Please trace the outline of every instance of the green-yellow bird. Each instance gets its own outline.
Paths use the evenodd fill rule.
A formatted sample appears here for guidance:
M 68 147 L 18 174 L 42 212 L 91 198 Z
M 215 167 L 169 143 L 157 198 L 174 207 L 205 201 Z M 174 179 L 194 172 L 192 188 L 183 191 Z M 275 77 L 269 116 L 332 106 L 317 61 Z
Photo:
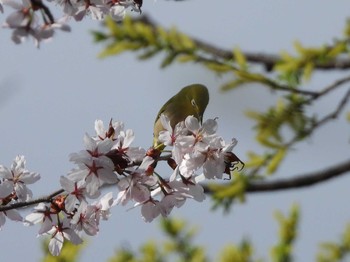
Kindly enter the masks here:
M 183 88 L 175 95 L 171 98 L 163 105 L 158 114 L 155 120 L 154 127 L 154 147 L 158 147 L 158 136 L 160 132 L 164 129 L 160 120 L 161 113 L 165 115 L 170 119 L 170 124 L 173 129 L 176 125 L 178 123 L 185 120 L 187 116 L 192 115 L 202 122 L 203 115 L 209 101 L 209 96 L 208 89 L 204 85 L 198 84 L 193 84 L 187 86 Z

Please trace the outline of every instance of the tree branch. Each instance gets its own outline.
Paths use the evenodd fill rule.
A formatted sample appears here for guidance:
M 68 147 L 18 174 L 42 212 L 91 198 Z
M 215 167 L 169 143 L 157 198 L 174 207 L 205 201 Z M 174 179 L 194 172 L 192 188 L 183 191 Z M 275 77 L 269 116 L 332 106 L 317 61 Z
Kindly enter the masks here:
M 265 67 L 266 71 L 271 71 L 275 64 L 281 61 L 281 56 L 274 54 L 261 53 L 255 52 L 242 52 L 248 62 L 253 63 L 259 64 Z M 220 48 L 214 45 L 195 38 L 191 37 L 192 40 L 199 48 L 208 53 L 211 54 L 217 58 L 221 58 L 227 60 L 235 58 L 232 52 L 233 51 Z M 324 70 L 343 70 L 350 69 L 350 59 L 345 58 L 341 59 L 338 58 L 321 63 L 315 63 L 315 69 Z M 139 18 L 133 19 L 136 21 L 141 21 L 155 29 L 156 29 L 157 25 L 150 16 L 144 15 Z
M 252 193 L 259 192 L 265 192 L 281 190 L 299 188 L 310 186 L 319 183 L 324 182 L 328 180 L 345 174 L 350 171 L 350 159 L 346 161 L 322 170 L 300 175 L 287 179 L 278 179 L 274 181 L 264 182 L 249 182 L 246 188 L 246 192 Z
M 51 202 L 54 197 L 64 192 L 64 190 L 62 189 L 60 189 L 51 194 L 47 196 L 35 199 L 30 201 L 20 202 L 15 203 L 5 206 L 0 206 L 0 212 L 1 212 L 13 209 L 31 206 L 36 204 L 43 203 L 43 202 L 47 203 Z
M 294 176 L 294 177 L 286 179 L 277 179 L 273 181 L 260 181 L 262 182 L 251 181 L 247 183 L 245 192 L 247 193 L 270 192 L 274 191 L 301 188 L 318 184 L 345 174 L 350 171 L 350 158 L 346 161 L 322 170 Z M 209 194 L 213 193 L 208 185 L 203 185 L 205 193 Z

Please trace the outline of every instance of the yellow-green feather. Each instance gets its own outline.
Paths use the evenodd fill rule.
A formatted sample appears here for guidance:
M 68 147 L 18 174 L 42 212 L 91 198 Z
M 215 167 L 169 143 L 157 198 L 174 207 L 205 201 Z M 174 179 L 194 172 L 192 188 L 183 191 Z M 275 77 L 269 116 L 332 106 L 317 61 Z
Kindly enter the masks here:
M 192 115 L 198 119 L 201 122 L 205 110 L 209 101 L 209 96 L 208 89 L 204 85 L 198 84 L 193 84 L 183 88 L 175 95 L 171 98 L 163 105 L 158 114 L 155 120 L 154 127 L 154 146 L 158 146 L 158 136 L 160 131 L 164 130 L 160 120 L 160 115 L 163 114 L 167 116 L 170 121 L 170 125 L 174 128 L 176 125 L 178 123 L 185 120 L 187 116 Z

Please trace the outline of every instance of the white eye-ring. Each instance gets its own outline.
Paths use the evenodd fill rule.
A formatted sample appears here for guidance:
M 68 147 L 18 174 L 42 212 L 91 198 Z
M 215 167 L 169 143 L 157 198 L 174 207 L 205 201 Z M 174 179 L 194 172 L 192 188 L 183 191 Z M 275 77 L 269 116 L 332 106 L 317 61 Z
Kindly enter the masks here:
M 195 100 L 193 98 L 191 101 L 192 106 L 196 107 L 197 106 Z

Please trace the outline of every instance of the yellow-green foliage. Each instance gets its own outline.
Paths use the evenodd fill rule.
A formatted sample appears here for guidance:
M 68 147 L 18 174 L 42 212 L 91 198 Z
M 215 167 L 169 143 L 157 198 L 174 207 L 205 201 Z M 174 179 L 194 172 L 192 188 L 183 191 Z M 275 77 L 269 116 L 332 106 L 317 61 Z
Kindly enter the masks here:
M 248 66 L 246 58 L 242 52 L 241 51 L 239 47 L 237 47 L 233 49 L 234 60 L 237 64 L 241 70 L 246 70 Z
M 214 209 L 220 206 L 224 207 L 225 211 L 229 211 L 230 208 L 233 202 L 237 200 L 241 202 L 245 202 L 245 190 L 247 181 L 247 177 L 242 173 L 241 174 L 235 171 L 231 175 L 233 180 L 227 184 L 209 184 L 208 186 L 212 193 L 212 197 L 214 201 Z
M 276 104 L 276 106 L 271 107 L 265 112 L 247 111 L 246 114 L 249 118 L 253 119 L 256 123 L 255 128 L 257 132 L 256 138 L 258 142 L 267 147 L 274 149 L 280 149 L 285 147 L 286 143 L 286 139 L 284 139 L 283 131 L 287 131 L 283 128 L 288 127 L 292 131 L 298 136 L 302 136 L 308 126 L 311 122 L 311 119 L 304 115 L 303 110 L 303 101 L 299 101 L 290 96 L 283 99 L 279 99 Z
M 136 260 L 135 256 L 132 251 L 129 251 L 125 249 L 118 249 L 115 254 L 114 256 L 109 259 L 108 258 L 108 262 L 133 262 L 142 261 L 137 259 Z
M 41 262 L 75 262 L 79 261 L 78 259 L 86 245 L 85 244 L 79 245 L 75 245 L 68 241 L 64 242 L 62 250 L 59 256 L 53 256 L 49 253 L 48 248 L 48 246 L 49 240 L 46 240 L 42 242 L 42 249 L 44 253 L 44 257 L 41 260 Z
M 242 243 L 238 246 L 231 244 L 226 245 L 222 250 L 220 253 L 219 258 L 215 261 L 226 262 L 233 262 L 231 261 L 240 262 L 245 262 L 254 261 L 252 260 L 253 252 L 253 248 L 249 242 L 247 241 L 242 241 Z M 260 260 L 253 260 L 257 262 Z
M 134 252 L 130 250 L 123 249 L 119 249 L 113 257 L 108 260 L 110 262 L 122 262 L 126 261 L 131 262 L 155 262 L 168 261 L 191 262 L 199 262 L 214 261 L 208 258 L 204 248 L 193 243 L 193 239 L 196 234 L 196 229 L 187 227 L 189 226 L 182 220 L 176 219 L 163 219 L 161 222 L 161 228 L 168 238 L 161 242 L 149 241 L 140 247 L 138 252 Z M 230 244 L 222 248 L 215 261 L 225 262 L 229 262 L 233 261 L 238 262 L 259 262 L 263 260 L 253 259 L 254 254 L 252 245 L 248 241 L 244 240 L 238 245 Z
M 299 220 L 299 208 L 297 205 L 293 205 L 287 217 L 282 214 L 283 213 L 277 212 L 275 214 L 276 218 L 279 223 L 279 240 L 277 244 L 272 248 L 271 253 L 272 261 L 277 262 L 286 262 L 293 261 L 292 257 L 293 251 L 293 243 L 296 237 L 297 233 L 297 228 Z
M 166 239 L 159 241 L 149 240 L 135 251 L 123 248 L 117 249 L 115 253 L 107 262 L 164 262 L 168 261 L 193 262 L 199 262 L 214 261 L 208 258 L 205 247 L 194 244 L 194 239 L 199 228 L 191 227 L 183 220 L 166 218 L 160 220 L 161 229 L 165 233 Z M 224 246 L 216 256 L 215 261 L 224 262 L 260 262 L 264 261 L 283 262 L 293 261 L 293 244 L 297 235 L 297 230 L 300 213 L 298 205 L 293 205 L 290 210 L 288 216 L 283 215 L 280 211 L 276 211 L 275 216 L 279 224 L 279 236 L 277 244 L 272 247 L 270 260 L 264 260 L 255 258 L 254 249 L 253 245 L 248 241 L 244 239 L 238 244 L 228 244 Z M 321 244 L 321 250 L 317 257 L 317 262 L 339 262 L 350 254 L 350 225 L 348 225 L 339 243 L 326 242 Z M 41 262 L 77 262 L 79 256 L 86 245 L 74 245 L 67 241 L 65 243 L 60 256 L 54 257 L 48 254 L 47 248 L 48 240 L 42 242 L 45 255 Z
M 109 262 L 122 262 L 126 261 L 135 262 L 149 262 L 174 261 L 184 261 L 203 262 L 208 261 L 203 248 L 192 243 L 196 230 L 193 228 L 188 228 L 184 221 L 175 219 L 163 219 L 161 222 L 161 228 L 166 235 L 167 239 L 161 242 L 149 241 L 144 244 L 140 247 L 138 252 L 134 252 L 130 250 L 123 249 L 119 249 L 113 257 L 109 259 Z
M 106 34 L 102 32 L 94 32 L 95 40 L 97 42 L 107 41 L 109 42 L 104 50 L 100 53 L 100 57 L 106 57 L 116 55 L 128 51 L 142 51 L 139 54 L 139 59 L 149 59 L 163 50 L 167 53 L 162 62 L 161 66 L 165 67 L 171 64 L 176 58 L 183 59 L 182 54 L 184 54 L 186 59 L 196 59 L 190 55 L 195 51 L 195 47 L 194 42 L 187 36 L 179 32 L 174 28 L 167 31 L 160 27 L 156 28 L 140 21 L 133 21 L 130 17 L 126 17 L 121 24 L 115 23 L 111 18 L 107 18 L 105 24 L 109 32 Z
M 350 224 L 348 224 L 339 242 L 338 243 L 334 242 L 325 242 L 320 244 L 320 250 L 317 256 L 317 261 L 320 262 L 337 262 L 348 261 L 349 258 L 350 260 Z
M 325 64 L 339 55 L 343 53 L 347 52 L 347 40 L 345 40 L 336 42 L 333 46 L 310 47 L 306 47 L 302 45 L 299 41 L 295 41 L 294 46 L 297 53 L 297 57 L 286 52 L 281 52 L 281 61 L 275 66 L 275 70 L 276 70 L 283 74 L 287 79 L 293 76 L 298 75 L 299 78 L 303 78 L 304 80 L 308 80 L 311 78 L 314 68 L 316 64 Z

